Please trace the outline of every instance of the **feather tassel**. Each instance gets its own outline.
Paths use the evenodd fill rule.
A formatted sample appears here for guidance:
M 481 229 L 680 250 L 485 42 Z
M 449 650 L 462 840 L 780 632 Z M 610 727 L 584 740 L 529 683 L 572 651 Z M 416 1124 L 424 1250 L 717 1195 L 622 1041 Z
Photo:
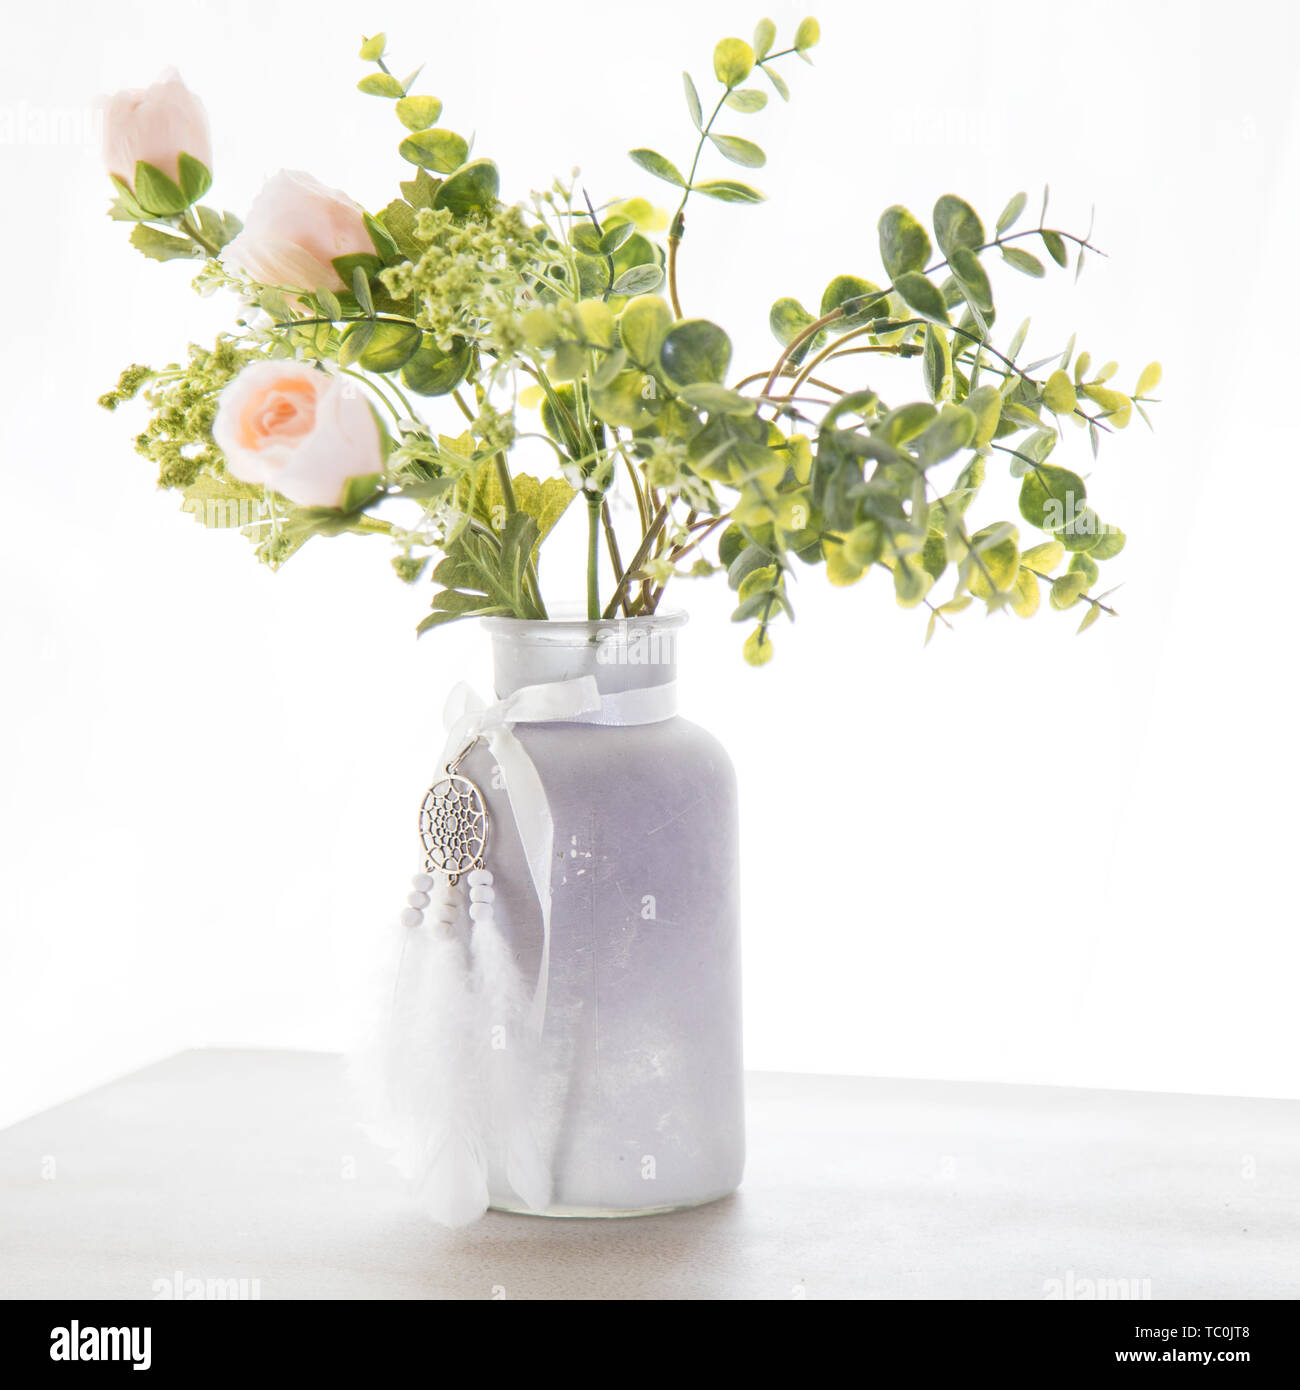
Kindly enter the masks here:
M 445 884 L 435 891 L 424 921 L 404 926 L 387 1023 L 360 1072 L 371 1096 L 371 1134 L 393 1153 L 394 1166 L 413 1183 L 419 1206 L 440 1223 L 457 1228 L 479 1218 L 488 1207 L 487 1160 L 483 1138 L 483 1115 L 472 1045 L 476 1003 L 471 991 L 461 892 Z
M 469 875 L 472 925 L 473 982 L 477 1008 L 476 1035 L 487 1114 L 487 1127 L 492 1165 L 529 1209 L 541 1212 L 549 1206 L 552 1194 L 551 1166 L 538 1139 L 534 1112 L 539 1042 L 529 1024 L 530 996 L 512 951 L 498 924 L 493 906 L 492 875 L 482 869 Z

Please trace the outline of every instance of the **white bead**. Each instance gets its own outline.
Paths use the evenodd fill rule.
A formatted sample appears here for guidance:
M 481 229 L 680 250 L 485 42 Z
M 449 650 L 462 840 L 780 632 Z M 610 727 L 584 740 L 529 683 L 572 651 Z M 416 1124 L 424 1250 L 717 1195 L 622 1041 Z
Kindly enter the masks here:
M 494 888 L 488 885 L 473 885 L 470 891 L 470 899 L 472 903 L 492 903 L 495 899 L 495 893 Z
M 431 875 L 422 873 L 413 877 L 411 881 L 414 889 L 419 892 L 428 893 L 434 885 L 434 881 Z
M 479 922 L 493 919 L 493 910 L 490 903 L 482 902 L 475 902 L 470 904 L 469 915 L 472 921 Z
M 409 928 L 419 927 L 423 920 L 423 913 L 414 907 L 407 907 L 401 914 L 400 921 L 403 926 Z
M 456 904 L 443 902 L 436 906 L 436 921 L 444 925 L 453 925 L 457 920 L 458 913 Z
M 474 869 L 467 877 L 471 888 L 486 886 L 491 886 L 493 882 L 493 876 L 490 871 L 483 869 Z
M 407 901 L 410 907 L 420 909 L 427 907 L 430 901 L 429 895 L 423 891 L 414 891 L 408 895 Z

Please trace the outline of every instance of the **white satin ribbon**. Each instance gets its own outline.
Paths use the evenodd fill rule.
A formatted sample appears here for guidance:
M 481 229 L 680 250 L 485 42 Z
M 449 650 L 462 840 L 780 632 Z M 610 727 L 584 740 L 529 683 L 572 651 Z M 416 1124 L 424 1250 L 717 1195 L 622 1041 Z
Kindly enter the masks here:
M 672 683 L 601 696 L 593 675 L 524 687 L 489 705 L 466 682 L 454 686 L 443 712 L 448 735 L 436 780 L 479 739 L 486 741 L 501 774 L 541 910 L 543 938 L 539 972 L 531 1009 L 531 1024 L 539 1036 L 544 1023 L 549 979 L 552 862 L 554 833 L 553 818 L 539 774 L 512 727 L 520 723 L 571 722 L 615 726 L 631 726 L 663 721 L 676 714 L 676 685 Z

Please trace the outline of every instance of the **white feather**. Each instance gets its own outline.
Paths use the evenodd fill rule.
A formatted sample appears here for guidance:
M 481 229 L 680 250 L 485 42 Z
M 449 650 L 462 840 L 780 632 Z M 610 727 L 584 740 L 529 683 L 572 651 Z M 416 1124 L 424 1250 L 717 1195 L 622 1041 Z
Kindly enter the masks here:
M 528 1024 L 530 996 L 513 953 L 493 915 L 489 915 L 474 923 L 472 937 L 473 975 L 477 1004 L 477 1038 L 487 1111 L 487 1129 L 491 1163 L 528 1207 L 540 1212 L 551 1204 L 552 1170 L 539 1139 L 534 1106 L 540 1042 Z
M 461 933 L 459 892 L 446 887 L 436 891 L 421 926 L 401 928 L 386 1019 L 353 1069 L 367 1092 L 370 1134 L 391 1151 L 395 1167 L 412 1182 L 420 1206 L 442 1225 L 462 1226 L 480 1217 L 488 1205 L 487 1164 L 483 1138 L 483 1115 L 473 1044 L 475 1001 L 470 989 L 468 958 Z M 456 918 L 451 926 L 439 923 L 439 916 Z

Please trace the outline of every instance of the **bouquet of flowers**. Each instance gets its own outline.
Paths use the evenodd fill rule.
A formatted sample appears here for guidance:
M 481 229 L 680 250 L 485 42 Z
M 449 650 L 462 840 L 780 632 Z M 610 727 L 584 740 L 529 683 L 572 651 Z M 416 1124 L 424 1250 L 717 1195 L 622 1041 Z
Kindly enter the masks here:
M 643 196 L 595 198 L 574 178 L 506 202 L 497 167 L 441 122 L 443 103 L 390 70 L 384 34 L 363 41 L 360 92 L 393 103 L 408 174 L 392 201 L 371 213 L 305 172 L 280 171 L 255 199 L 244 221 L 205 205 L 214 166 L 205 112 L 177 77 L 113 98 L 106 112 L 106 160 L 118 194 L 109 215 L 132 225 L 131 245 L 153 260 L 197 259 L 199 292 L 230 291 L 237 308 L 232 329 L 164 369 L 132 365 L 102 402 L 109 409 L 142 394 L 150 416 L 135 445 L 205 525 L 240 527 L 265 563 L 278 568 L 311 539 L 350 533 L 386 537 L 401 581 L 430 583 L 430 610 L 418 630 L 481 614 L 545 620 L 553 584 L 542 585 L 542 546 L 575 498 L 586 511 L 588 544 L 582 581 L 588 619 L 654 614 L 673 578 L 726 573 L 751 664 L 771 659 L 773 621 L 792 614 L 789 585 L 799 566 L 821 566 L 836 586 L 886 571 L 898 604 L 928 611 L 927 636 L 975 603 L 1028 618 L 1041 607 L 1082 609 L 1080 631 L 1113 610 L 1098 589 L 1100 566 L 1124 548 L 1124 533 L 1094 512 L 1083 476 L 1056 460 L 1062 436 L 1075 429 L 1096 453 L 1104 436 L 1145 412 L 1161 370 L 1150 363 L 1128 393 L 1112 384 L 1118 367 L 1068 343 L 1038 361 L 1022 362 L 1029 322 L 1001 338 L 991 273 L 999 266 L 1034 278 L 1092 255 L 1091 239 L 1048 224 L 1046 194 L 1037 225 L 1019 229 L 1028 198 L 1017 192 L 989 228 L 966 200 L 943 194 L 927 226 L 899 205 L 879 217 L 879 263 L 833 277 L 812 309 L 784 294 L 771 305 L 772 359 L 736 372 L 726 330 L 683 309 L 677 274 L 692 197 L 755 205 L 764 195 L 741 178 L 714 176 L 718 158 L 749 172 L 766 163 L 761 147 L 728 128 L 790 91 L 782 68 L 818 45 L 819 24 L 807 18 L 784 47 L 766 18 L 751 37 L 718 42 L 707 97 L 683 75 L 690 139 L 680 164 L 649 148 L 630 151 L 638 170 L 672 187 L 677 204 L 669 216 Z M 996 463 L 1019 481 L 1018 518 L 978 517 L 987 469 Z M 882 357 L 917 374 L 912 398 L 886 400 L 869 382 Z M 522 472 L 519 445 L 538 439 L 554 467 Z

